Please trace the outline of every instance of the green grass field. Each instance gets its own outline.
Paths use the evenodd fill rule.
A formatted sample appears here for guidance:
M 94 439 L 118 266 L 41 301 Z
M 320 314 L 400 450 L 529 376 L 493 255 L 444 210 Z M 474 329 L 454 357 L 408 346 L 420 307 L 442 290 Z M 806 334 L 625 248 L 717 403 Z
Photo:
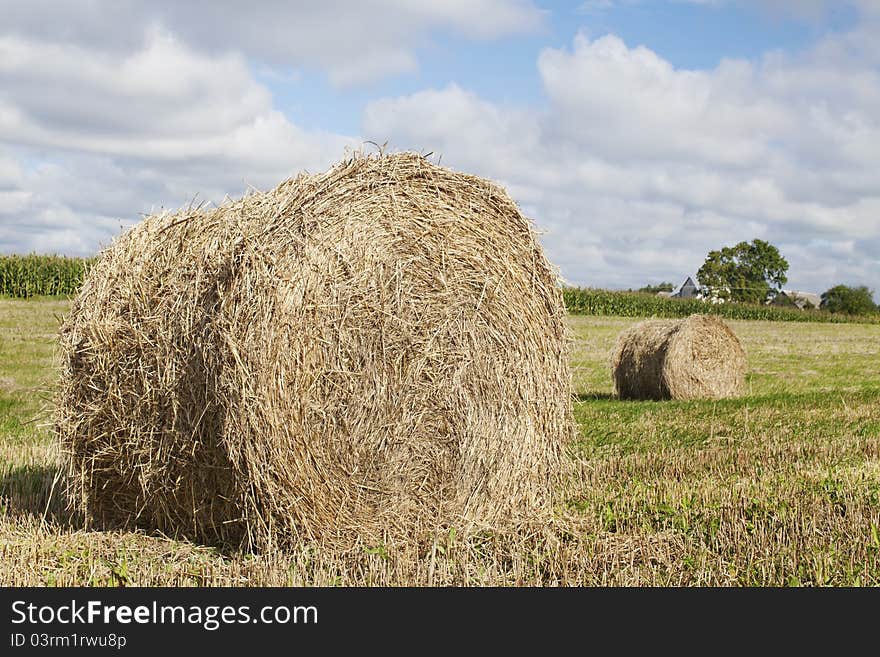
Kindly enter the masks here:
M 228 553 L 163 537 L 131 533 L 85 531 L 68 515 L 53 488 L 57 455 L 51 431 L 51 390 L 54 378 L 54 338 L 67 302 L 54 300 L 0 301 L 0 585 L 366 585 L 377 584 L 534 585 L 880 585 L 880 325 L 731 321 L 749 356 L 748 396 L 721 402 L 623 402 L 613 399 L 608 362 L 616 335 L 637 319 L 608 317 L 571 316 L 574 414 L 580 427 L 555 517 L 549 524 L 518 535 L 487 532 L 439 535 L 429 549 L 416 553 L 398 551 L 392 546 L 365 546 L 347 555 L 323 555 L 319 546 L 305 545 L 297 553 L 256 555 Z

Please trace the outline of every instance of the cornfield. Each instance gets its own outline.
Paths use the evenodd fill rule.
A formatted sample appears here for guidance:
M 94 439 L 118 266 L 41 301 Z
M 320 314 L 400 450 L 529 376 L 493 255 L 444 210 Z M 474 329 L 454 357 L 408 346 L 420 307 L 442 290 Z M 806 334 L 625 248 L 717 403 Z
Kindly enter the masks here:
M 16 255 L 0 256 L 0 295 L 24 298 L 39 296 L 58 296 L 75 294 L 81 285 L 88 267 L 92 264 L 93 259 L 48 255 L 29 254 L 31 255 Z
M 852 316 L 816 310 L 803 311 L 794 308 L 734 303 L 715 304 L 697 299 L 678 299 L 642 293 L 573 287 L 564 287 L 563 294 L 566 309 L 570 314 L 579 315 L 637 317 L 681 318 L 696 314 L 711 314 L 734 320 L 753 320 L 845 323 L 880 323 L 880 315 L 864 316 Z M 48 255 L 29 254 L 0 256 L 0 296 L 27 298 L 38 296 L 68 296 L 76 294 L 83 281 L 85 274 L 96 259 Z
M 817 310 L 803 310 L 771 306 L 734 303 L 715 304 L 697 299 L 679 299 L 634 292 L 623 292 L 586 288 L 565 287 L 563 291 L 564 300 L 568 313 L 582 315 L 636 317 L 684 318 L 694 314 L 711 314 L 734 320 L 755 320 L 844 323 L 854 322 L 863 323 L 880 323 L 880 315 L 856 317 Z

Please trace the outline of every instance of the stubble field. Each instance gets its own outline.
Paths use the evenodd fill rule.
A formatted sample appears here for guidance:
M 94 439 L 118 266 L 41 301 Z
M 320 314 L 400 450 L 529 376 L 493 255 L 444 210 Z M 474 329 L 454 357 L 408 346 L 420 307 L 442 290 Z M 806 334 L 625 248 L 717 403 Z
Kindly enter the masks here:
M 422 546 L 362 545 L 345 554 L 323 552 L 320 545 L 304 544 L 299 551 L 283 554 L 242 554 L 139 533 L 87 531 L 66 513 L 55 482 L 57 455 L 51 427 L 51 391 L 55 376 L 55 332 L 69 304 L 63 300 L 0 301 L 0 585 L 16 585 L 880 585 L 880 325 L 729 321 L 743 343 L 749 358 L 748 396 L 719 402 L 623 402 L 613 399 L 608 361 L 616 335 L 638 319 L 570 316 L 575 415 L 580 435 L 570 449 L 569 469 L 553 519 L 504 532 L 445 529 Z

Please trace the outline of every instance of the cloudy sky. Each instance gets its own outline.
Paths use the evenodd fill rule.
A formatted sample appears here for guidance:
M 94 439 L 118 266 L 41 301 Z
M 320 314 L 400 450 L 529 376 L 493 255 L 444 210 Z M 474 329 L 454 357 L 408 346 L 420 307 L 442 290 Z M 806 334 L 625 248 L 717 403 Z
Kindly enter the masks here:
M 499 180 L 539 226 L 548 255 L 571 283 L 616 288 L 669 280 L 678 283 L 699 268 L 708 250 L 758 237 L 775 243 L 790 262 L 789 288 L 820 292 L 837 283 L 864 284 L 880 291 L 880 0 L 419 0 L 147 2 L 0 0 L 0 252 L 94 253 L 145 213 L 270 187 L 301 170 L 321 171 L 367 140 L 442 157 L 441 164 Z

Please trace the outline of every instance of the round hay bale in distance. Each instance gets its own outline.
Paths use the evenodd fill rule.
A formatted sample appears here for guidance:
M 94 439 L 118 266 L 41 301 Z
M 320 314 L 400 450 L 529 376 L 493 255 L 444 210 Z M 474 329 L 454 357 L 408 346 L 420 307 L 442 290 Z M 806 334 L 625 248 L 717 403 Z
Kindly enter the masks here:
M 65 457 L 70 501 L 94 526 L 143 528 L 205 541 L 260 549 L 297 540 L 371 540 L 394 533 L 407 536 L 448 523 L 496 523 L 549 505 L 563 443 L 571 435 L 570 384 L 561 289 L 528 221 L 502 189 L 483 179 L 442 168 L 413 153 L 351 157 L 322 175 L 300 175 L 265 193 L 254 193 L 211 210 L 189 210 L 147 217 L 105 250 L 89 274 L 61 330 L 63 371 L 56 426 Z
M 741 395 L 745 385 L 746 358 L 745 353 L 736 335 L 720 318 L 707 315 L 693 315 L 682 320 L 649 320 L 636 324 L 620 334 L 612 360 L 612 376 L 617 394 L 622 399 L 658 400 L 717 399 Z

